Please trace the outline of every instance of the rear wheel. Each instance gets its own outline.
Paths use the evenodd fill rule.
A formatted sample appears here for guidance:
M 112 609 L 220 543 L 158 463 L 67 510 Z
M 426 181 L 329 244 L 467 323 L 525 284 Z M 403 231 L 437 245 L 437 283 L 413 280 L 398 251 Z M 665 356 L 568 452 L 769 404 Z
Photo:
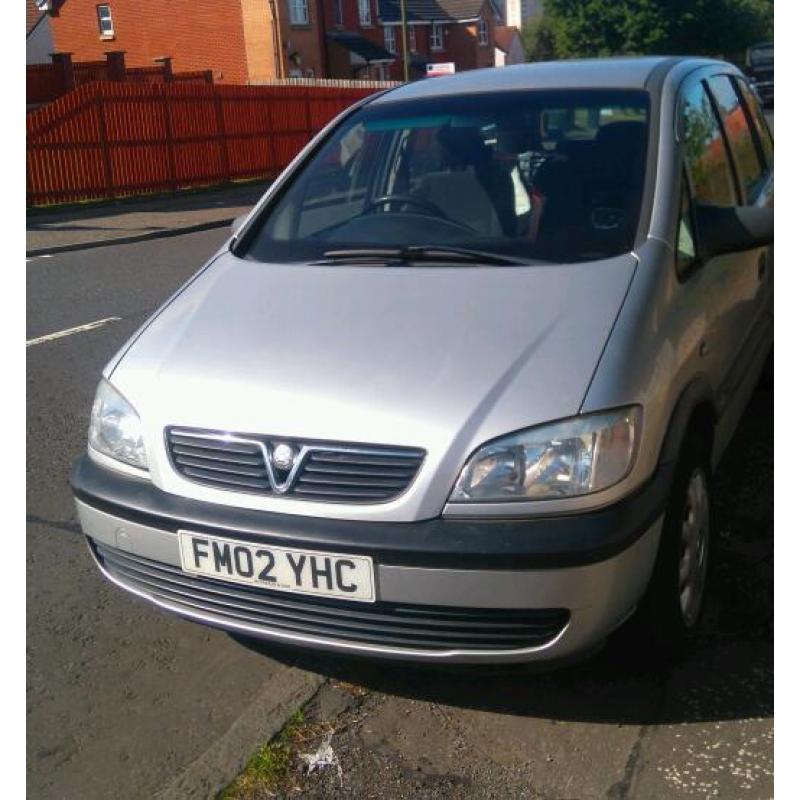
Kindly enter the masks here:
M 697 628 L 702 614 L 711 552 L 712 530 L 710 469 L 707 449 L 701 438 L 690 438 L 685 445 L 676 470 L 664 519 L 658 553 L 650 583 L 640 606 L 636 621 L 641 632 L 660 655 L 680 652 Z

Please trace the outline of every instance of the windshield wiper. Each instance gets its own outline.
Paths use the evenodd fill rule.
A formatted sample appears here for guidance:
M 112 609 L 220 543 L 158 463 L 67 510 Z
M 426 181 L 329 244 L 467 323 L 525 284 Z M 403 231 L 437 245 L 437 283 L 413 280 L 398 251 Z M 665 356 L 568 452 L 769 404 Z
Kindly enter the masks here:
M 457 247 L 442 246 L 413 245 L 401 248 L 356 248 L 329 250 L 323 253 L 323 260 L 314 263 L 319 264 L 332 263 L 342 261 L 375 263 L 376 262 L 401 262 L 462 263 L 492 265 L 531 265 L 531 261 L 484 251 Z

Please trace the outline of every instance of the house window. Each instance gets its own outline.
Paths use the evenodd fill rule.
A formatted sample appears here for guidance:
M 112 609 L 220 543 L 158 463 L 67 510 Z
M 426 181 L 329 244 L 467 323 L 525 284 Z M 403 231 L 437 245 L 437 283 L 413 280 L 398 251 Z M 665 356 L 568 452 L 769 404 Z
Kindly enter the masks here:
M 488 26 L 484 17 L 480 17 L 478 23 L 478 41 L 479 45 L 483 46 L 488 45 L 489 41 L 488 34 Z
M 443 50 L 443 26 L 438 23 L 432 23 L 430 33 L 430 46 L 431 50 Z
M 371 13 L 370 0 L 358 0 L 359 18 L 360 24 L 363 26 L 369 26 L 372 22 Z
M 385 49 L 392 54 L 396 53 L 396 46 L 395 29 L 391 26 L 384 26 L 384 41 Z
M 336 26 L 343 26 L 343 0 L 334 0 L 335 22 Z
M 407 30 L 408 41 L 408 45 L 410 52 L 417 52 L 416 39 L 416 28 L 413 26 L 409 26 Z
M 97 5 L 97 14 L 99 31 L 101 36 L 113 36 L 114 33 L 111 9 L 109 5 Z
M 289 4 L 290 12 L 290 21 L 292 25 L 305 25 L 309 24 L 308 5 L 307 0 L 290 0 Z

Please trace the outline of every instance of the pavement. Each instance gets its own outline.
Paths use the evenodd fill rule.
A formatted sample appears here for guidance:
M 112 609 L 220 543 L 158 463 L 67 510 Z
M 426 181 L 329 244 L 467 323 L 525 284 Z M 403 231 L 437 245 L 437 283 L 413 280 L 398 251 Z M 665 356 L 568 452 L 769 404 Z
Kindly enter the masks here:
M 229 226 L 236 217 L 249 211 L 260 198 L 270 182 L 258 181 L 233 184 L 226 187 L 183 192 L 177 195 L 126 199 L 108 203 L 87 203 L 50 209 L 45 207 L 29 210 L 26 229 L 26 256 L 34 256 L 153 239 Z
M 343 773 L 324 769 L 309 775 L 294 765 L 291 796 L 381 798 L 526 797 L 551 800 L 654 798 L 767 798 L 772 796 L 772 392 L 757 392 L 716 479 L 718 526 L 722 533 L 710 581 L 709 611 L 697 646 L 673 663 L 654 666 L 640 660 L 646 644 L 620 640 L 585 664 L 547 674 L 524 670 L 433 669 L 327 657 L 240 641 L 158 611 L 103 581 L 92 563 L 78 527 L 67 479 L 71 463 L 83 451 L 92 398 L 102 367 L 140 324 L 215 251 L 228 235 L 227 220 L 248 209 L 265 188 L 252 186 L 182 198 L 197 207 L 163 199 L 91 209 L 92 216 L 73 210 L 30 216 L 28 228 L 46 255 L 27 258 L 27 699 L 28 795 L 38 799 L 211 798 L 298 707 L 333 721 L 332 745 Z M 59 250 L 99 236 L 106 236 L 101 247 Z M 223 226 L 199 231 L 194 226 L 209 223 Z

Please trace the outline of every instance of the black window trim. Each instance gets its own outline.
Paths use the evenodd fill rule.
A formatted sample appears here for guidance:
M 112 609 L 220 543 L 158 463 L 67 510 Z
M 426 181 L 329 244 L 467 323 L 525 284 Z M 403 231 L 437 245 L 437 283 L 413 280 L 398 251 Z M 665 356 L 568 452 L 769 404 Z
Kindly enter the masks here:
M 708 78 L 715 77 L 726 77 L 729 73 L 717 73 L 702 79 L 702 85 L 711 103 L 713 112 L 721 133 L 724 144 L 728 162 L 734 181 L 734 186 L 736 193 L 737 205 L 744 205 L 744 189 L 737 165 L 736 165 L 731 146 L 724 124 L 719 106 L 708 82 Z

